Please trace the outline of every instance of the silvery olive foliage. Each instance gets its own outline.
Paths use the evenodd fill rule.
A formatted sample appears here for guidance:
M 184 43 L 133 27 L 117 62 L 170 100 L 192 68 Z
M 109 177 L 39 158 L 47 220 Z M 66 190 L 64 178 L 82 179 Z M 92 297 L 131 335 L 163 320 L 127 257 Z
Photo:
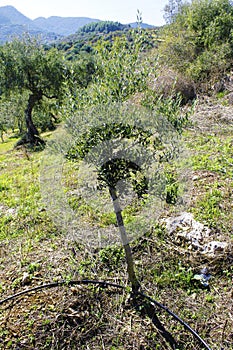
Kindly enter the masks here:
M 82 213 L 73 209 L 69 202 L 68 194 L 63 183 L 63 173 L 65 164 L 70 161 L 75 164 L 76 172 L 76 187 L 72 197 L 74 201 L 76 195 L 77 207 L 84 203 L 95 212 L 110 214 L 113 210 L 109 194 L 109 187 L 116 188 L 123 211 L 132 206 L 138 206 L 126 226 L 129 236 L 129 241 L 148 231 L 155 223 L 169 199 L 178 206 L 182 205 L 186 172 L 186 165 L 181 164 L 186 157 L 179 134 L 171 123 L 164 117 L 149 109 L 128 104 L 112 103 L 108 105 L 95 106 L 84 111 L 77 112 L 75 116 L 67 120 L 65 127 L 56 134 L 54 140 L 47 146 L 47 153 L 42 164 L 41 178 L 42 184 L 41 188 L 45 200 L 54 217 L 67 231 L 72 233 L 77 240 L 88 240 L 84 229 L 77 223 Z M 115 226 L 99 228 L 97 236 L 92 236 L 88 244 L 93 245 L 99 245 L 100 236 L 103 245 L 115 243 L 119 241 Z M 171 164 L 176 161 L 180 162 L 175 171 Z M 111 236 L 105 233 L 112 229 Z M 174 193 L 168 192 L 169 185 Z M 178 177 L 181 181 L 178 187 Z

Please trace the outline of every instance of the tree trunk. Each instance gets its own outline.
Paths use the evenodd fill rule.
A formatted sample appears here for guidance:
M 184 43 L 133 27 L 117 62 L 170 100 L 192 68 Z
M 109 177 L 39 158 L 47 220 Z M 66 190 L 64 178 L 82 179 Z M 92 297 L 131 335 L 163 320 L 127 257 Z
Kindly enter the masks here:
M 35 125 L 34 124 L 32 118 L 32 112 L 35 105 L 41 100 L 43 96 L 42 91 L 36 91 L 38 92 L 33 92 L 29 97 L 26 109 L 25 110 L 25 118 L 27 130 L 26 135 L 22 137 L 22 139 L 17 142 L 16 146 L 19 146 L 28 143 L 32 146 L 39 145 L 37 144 L 42 144 L 42 146 L 45 142 L 39 137 L 39 132 Z
M 135 271 L 134 270 L 134 266 L 131 248 L 129 244 L 129 243 L 123 220 L 123 218 L 121 212 L 122 212 L 120 207 L 118 198 L 116 193 L 116 189 L 113 187 L 109 187 L 110 196 L 111 196 L 115 213 L 117 221 L 117 223 L 120 233 L 121 239 L 125 252 L 127 265 L 127 269 L 129 280 L 131 283 L 133 292 L 137 292 L 140 287 L 140 285 L 136 277 Z
M 32 118 L 32 111 L 36 103 L 40 101 L 42 99 L 42 95 L 43 96 L 41 91 L 34 93 L 29 96 L 28 103 L 27 107 L 25 111 L 25 117 L 27 129 L 27 132 L 26 137 L 28 141 L 31 145 L 35 145 L 39 143 L 45 143 L 39 138 L 39 134 L 38 130 L 34 124 Z
M 1 128 L 0 131 L 0 136 L 3 144 L 4 140 L 3 135 L 4 132 Z

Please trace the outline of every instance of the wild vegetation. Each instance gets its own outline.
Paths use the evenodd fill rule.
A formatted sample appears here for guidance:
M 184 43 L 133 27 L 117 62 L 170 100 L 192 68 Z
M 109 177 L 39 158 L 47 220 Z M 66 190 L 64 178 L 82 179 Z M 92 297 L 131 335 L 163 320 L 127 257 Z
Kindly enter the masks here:
M 188 3 L 181 6 L 182 1 L 175 1 L 176 6 L 172 6 L 175 2 L 171 1 L 171 8 L 176 8 L 173 12 L 167 8 L 167 20 L 171 25 L 164 27 L 164 40 L 161 46 L 161 59 L 190 77 L 203 88 L 207 85 L 207 88 L 231 69 L 232 47 L 232 24 L 233 10 L 231 2 L 227 0 L 223 1 L 207 0 L 204 1 L 194 0 L 190 6 Z
M 16 40 L 0 47 L 0 129 L 2 141 L 0 145 L 0 296 L 0 349 L 192 349 L 233 349 L 233 322 L 232 301 L 233 255 L 232 250 L 233 228 L 233 157 L 231 88 L 233 8 L 229 0 L 194 0 L 187 3 L 180 0 L 169 0 L 165 10 L 166 26 L 154 31 L 140 28 L 141 17 L 138 12 L 138 28 L 129 30 L 124 35 L 99 38 L 86 43 L 91 50 L 81 50 L 80 38 L 68 48 L 60 44 L 51 47 L 30 39 Z M 193 241 L 187 238 L 188 227 L 178 228 L 170 233 L 165 223 L 168 218 L 176 217 L 184 212 L 188 212 L 208 229 L 209 234 Z M 223 241 L 224 247 L 207 254 L 200 247 L 208 244 L 207 237 L 216 244 Z M 177 315 L 199 334 L 199 339 L 184 323 L 177 321 Z M 72 50 L 72 60 L 66 53 Z M 209 272 L 200 274 L 203 268 Z M 121 241 L 117 238 L 120 230 Z M 77 45 L 77 53 L 72 49 Z

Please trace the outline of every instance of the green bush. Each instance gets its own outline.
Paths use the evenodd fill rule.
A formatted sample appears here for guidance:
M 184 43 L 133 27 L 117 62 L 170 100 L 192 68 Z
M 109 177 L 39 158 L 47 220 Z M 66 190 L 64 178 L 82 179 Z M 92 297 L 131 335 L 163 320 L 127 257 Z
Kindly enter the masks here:
M 162 36 L 162 42 L 160 46 L 160 54 L 161 62 L 166 63 L 178 70 L 188 75 L 198 83 L 212 79 L 216 79 L 224 73 L 229 68 L 233 53 L 233 44 L 232 40 L 233 30 L 232 26 L 233 18 L 233 8 L 230 0 L 193 0 L 190 4 L 186 3 L 180 6 L 170 25 L 165 26 Z

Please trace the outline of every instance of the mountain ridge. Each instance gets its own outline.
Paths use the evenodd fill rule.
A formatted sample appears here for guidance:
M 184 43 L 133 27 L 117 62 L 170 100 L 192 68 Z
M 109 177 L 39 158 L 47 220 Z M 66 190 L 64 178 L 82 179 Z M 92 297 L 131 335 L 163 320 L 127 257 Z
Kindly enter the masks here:
M 10 5 L 5 5 L 7 6 L 1 6 L 0 9 L 0 15 L 6 18 L 13 24 L 18 24 L 20 25 L 28 23 L 30 23 L 34 22 L 19 11 L 14 7 Z
M 101 20 L 87 17 L 67 17 L 55 16 L 51 16 L 47 18 L 43 17 L 39 17 L 33 20 L 33 23 L 38 27 L 42 29 L 43 29 L 44 25 L 48 31 L 51 31 L 61 35 L 69 35 L 74 33 L 81 27 L 89 23 L 94 22 L 98 22 Z
M 64 37 L 74 34 L 82 27 L 87 24 L 94 22 L 100 22 L 102 20 L 88 17 L 71 17 L 51 16 L 47 18 L 43 17 L 38 17 L 33 20 L 29 18 L 16 9 L 15 7 L 10 5 L 0 6 L 0 44 L 4 44 L 6 42 L 11 40 L 15 37 L 22 37 L 25 32 L 33 36 L 39 36 L 46 42 L 55 41 Z M 141 23 L 143 28 L 153 28 L 154 26 L 145 23 Z M 138 24 L 135 23 L 128 24 L 133 28 Z
M 47 31 L 46 29 L 42 29 L 38 27 L 34 24 L 34 21 L 24 15 L 14 7 L 10 5 L 0 7 L 0 44 L 4 44 L 5 42 L 10 41 L 15 37 L 20 38 L 27 33 L 32 36 L 39 36 L 45 42 L 49 42 L 57 40 L 60 36 L 56 33 Z

